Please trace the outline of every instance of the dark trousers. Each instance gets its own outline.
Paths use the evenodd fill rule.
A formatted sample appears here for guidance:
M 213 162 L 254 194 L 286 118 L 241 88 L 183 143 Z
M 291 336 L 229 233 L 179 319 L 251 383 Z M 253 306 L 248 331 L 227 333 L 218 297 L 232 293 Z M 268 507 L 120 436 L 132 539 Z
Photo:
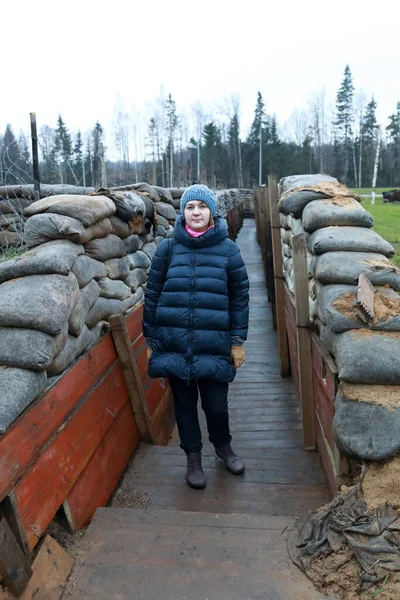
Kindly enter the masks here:
M 186 453 L 202 451 L 201 432 L 197 413 L 198 392 L 200 390 L 201 404 L 205 414 L 210 442 L 216 447 L 220 447 L 231 442 L 231 437 L 229 429 L 228 400 L 228 383 L 202 379 L 187 382 L 181 379 L 169 377 L 169 379 L 175 402 L 175 412 L 178 429 L 181 442 L 180 446 Z

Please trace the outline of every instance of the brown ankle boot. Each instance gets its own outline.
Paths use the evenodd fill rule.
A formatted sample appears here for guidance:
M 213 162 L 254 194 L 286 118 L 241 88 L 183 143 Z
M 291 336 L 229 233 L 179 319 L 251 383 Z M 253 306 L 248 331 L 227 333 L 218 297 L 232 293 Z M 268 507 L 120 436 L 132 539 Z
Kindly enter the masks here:
M 205 488 L 206 484 L 206 480 L 202 465 L 202 460 L 200 452 L 192 452 L 187 454 L 187 463 L 186 480 L 189 486 L 195 489 L 201 489 Z
M 243 473 L 245 469 L 245 466 L 243 462 L 233 451 L 230 444 L 226 444 L 226 445 L 216 448 L 215 449 L 217 456 L 223 460 L 228 470 L 232 473 L 238 475 Z

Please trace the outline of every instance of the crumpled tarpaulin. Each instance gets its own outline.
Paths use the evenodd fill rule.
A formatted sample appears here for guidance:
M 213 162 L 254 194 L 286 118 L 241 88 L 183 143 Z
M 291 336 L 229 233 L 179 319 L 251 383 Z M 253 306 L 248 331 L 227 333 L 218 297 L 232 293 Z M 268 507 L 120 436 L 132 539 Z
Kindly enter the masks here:
M 389 571 L 400 571 L 400 520 L 398 511 L 390 506 L 386 505 L 376 510 L 373 514 L 369 514 L 362 496 L 361 481 L 355 486 L 350 488 L 344 493 L 337 496 L 331 502 L 297 522 L 288 539 L 288 551 L 293 562 L 304 572 L 314 560 L 340 550 L 347 545 L 354 553 L 356 559 L 362 570 L 360 585 L 375 583 L 383 579 Z

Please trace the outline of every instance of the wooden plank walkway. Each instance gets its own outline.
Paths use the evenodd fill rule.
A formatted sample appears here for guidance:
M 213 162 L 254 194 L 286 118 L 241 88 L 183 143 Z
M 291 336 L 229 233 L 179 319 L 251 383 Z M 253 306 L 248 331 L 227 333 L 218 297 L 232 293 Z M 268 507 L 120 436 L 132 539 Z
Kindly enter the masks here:
M 206 490 L 192 490 L 184 481 L 186 460 L 175 432 L 167 448 L 143 444 L 128 466 L 109 508 L 98 510 L 85 538 L 81 559 L 77 565 L 66 596 L 74 599 L 141 598 L 148 600 L 155 598 L 199 600 L 240 599 L 302 600 L 322 598 L 291 564 L 287 557 L 283 531 L 293 523 L 293 517 L 302 516 L 328 502 L 329 496 L 318 454 L 303 451 L 299 410 L 291 380 L 282 380 L 279 374 L 276 333 L 272 330 L 272 317 L 268 307 L 260 249 L 256 241 L 254 221 L 247 218 L 237 240 L 249 274 L 251 289 L 249 338 L 245 346 L 247 359 L 230 388 L 229 401 L 233 447 L 246 463 L 245 475 L 237 476 L 228 473 L 207 439 L 205 419 L 201 416 L 204 438 L 203 461 L 207 478 Z

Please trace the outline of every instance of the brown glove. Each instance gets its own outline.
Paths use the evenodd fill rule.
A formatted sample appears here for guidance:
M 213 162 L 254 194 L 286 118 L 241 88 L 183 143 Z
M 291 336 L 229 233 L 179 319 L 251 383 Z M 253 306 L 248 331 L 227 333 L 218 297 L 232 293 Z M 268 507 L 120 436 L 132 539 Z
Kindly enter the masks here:
M 147 350 L 147 352 L 146 353 L 148 361 L 149 361 L 152 354 L 152 350 L 148 345 Z
M 231 349 L 231 355 L 234 365 L 235 369 L 236 369 L 240 368 L 245 361 L 245 354 L 243 346 L 232 346 Z

